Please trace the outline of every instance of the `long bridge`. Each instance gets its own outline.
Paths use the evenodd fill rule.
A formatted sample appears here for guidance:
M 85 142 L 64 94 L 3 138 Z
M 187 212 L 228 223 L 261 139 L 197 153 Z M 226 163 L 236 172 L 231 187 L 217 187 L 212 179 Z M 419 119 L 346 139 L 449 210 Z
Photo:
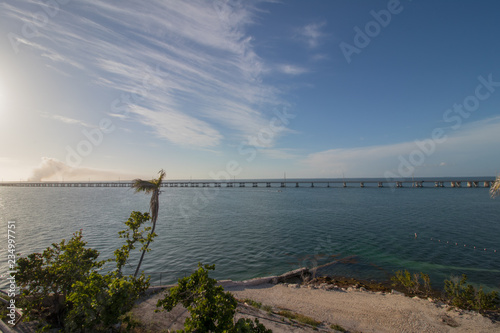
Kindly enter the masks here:
M 304 180 L 270 181 L 266 180 L 216 181 L 166 181 L 161 184 L 162 187 L 189 188 L 209 187 L 220 188 L 242 188 L 249 187 L 253 188 L 262 187 L 266 188 L 307 187 L 319 187 L 323 188 L 338 187 L 377 187 L 381 188 L 386 187 L 393 187 L 397 188 L 410 187 L 420 188 L 427 187 L 443 187 L 460 188 L 462 187 L 475 188 L 481 187 L 488 188 L 493 184 L 494 180 L 476 180 L 472 179 L 458 180 L 353 180 Z M 28 181 L 26 182 L 0 182 L 0 186 L 7 187 L 109 187 L 113 188 L 120 187 L 131 187 L 134 182 L 128 181 L 78 182 L 45 182 L 47 181 L 33 182 Z

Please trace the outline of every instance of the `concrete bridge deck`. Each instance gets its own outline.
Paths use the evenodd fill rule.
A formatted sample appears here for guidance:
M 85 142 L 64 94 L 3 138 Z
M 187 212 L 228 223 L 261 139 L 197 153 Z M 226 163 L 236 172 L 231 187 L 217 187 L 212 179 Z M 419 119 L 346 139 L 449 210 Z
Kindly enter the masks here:
M 207 187 L 222 188 L 240 188 L 249 187 L 253 188 L 260 187 L 270 188 L 301 187 L 319 187 L 323 188 L 328 187 L 377 187 L 381 188 L 386 187 L 393 187 L 397 188 L 410 187 L 420 188 L 425 187 L 447 187 L 458 188 L 462 187 L 475 188 L 481 187 L 488 188 L 493 184 L 494 180 L 475 180 L 471 179 L 459 180 L 389 180 L 383 181 L 366 179 L 368 180 L 340 180 L 342 181 L 310 180 L 268 181 L 267 180 L 217 181 L 166 181 L 162 183 L 162 187 L 191 188 Z M 133 182 L 121 181 L 99 182 L 45 182 L 0 182 L 0 187 L 110 187 L 114 188 L 121 187 L 131 187 Z

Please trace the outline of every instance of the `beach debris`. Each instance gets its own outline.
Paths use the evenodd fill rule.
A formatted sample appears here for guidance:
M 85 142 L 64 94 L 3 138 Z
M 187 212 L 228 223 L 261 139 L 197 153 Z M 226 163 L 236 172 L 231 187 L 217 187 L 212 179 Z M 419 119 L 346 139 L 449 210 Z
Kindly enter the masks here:
M 310 273 L 308 268 L 304 267 L 297 269 L 283 274 L 277 277 L 274 277 L 271 281 L 271 283 L 276 284 L 280 283 L 293 282 L 303 282 L 306 277 L 310 277 L 311 273 Z

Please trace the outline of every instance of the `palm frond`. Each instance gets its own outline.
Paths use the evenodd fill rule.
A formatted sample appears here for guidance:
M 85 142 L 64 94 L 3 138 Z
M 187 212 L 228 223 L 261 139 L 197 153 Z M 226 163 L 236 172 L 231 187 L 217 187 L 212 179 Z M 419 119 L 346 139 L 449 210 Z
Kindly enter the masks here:
M 147 181 L 139 179 L 134 179 L 136 180 L 133 180 L 132 188 L 134 188 L 136 192 L 145 192 L 149 194 L 157 188 L 156 184 L 150 181 Z
M 492 198 L 496 197 L 496 196 L 500 195 L 500 174 L 496 179 L 491 188 L 490 189 L 490 194 Z
M 153 182 L 159 187 L 160 187 L 163 180 L 166 174 L 164 170 L 162 169 L 161 169 L 158 174 L 158 178 L 151 181 Z

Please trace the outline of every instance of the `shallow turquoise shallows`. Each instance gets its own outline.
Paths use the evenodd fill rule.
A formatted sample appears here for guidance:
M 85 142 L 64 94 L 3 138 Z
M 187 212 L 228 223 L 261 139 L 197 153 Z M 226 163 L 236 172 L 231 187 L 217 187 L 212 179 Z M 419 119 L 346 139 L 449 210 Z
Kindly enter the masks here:
M 145 258 L 142 268 L 151 275 L 154 283 L 171 283 L 191 272 L 199 262 L 216 265 L 214 278 L 239 280 L 278 274 L 300 267 L 321 265 L 332 262 L 322 273 L 349 276 L 366 279 L 385 280 L 396 270 L 405 269 L 430 273 L 432 284 L 439 288 L 445 279 L 466 273 L 471 283 L 484 285 L 488 288 L 500 289 L 500 199 L 490 199 L 487 188 L 360 188 L 355 186 L 346 188 L 165 188 L 160 197 L 160 207 L 156 238 Z M 89 245 L 99 250 L 103 259 L 112 257 L 113 250 L 122 245 L 117 235 L 132 211 L 149 211 L 149 196 L 135 193 L 128 188 L 14 188 L 0 187 L 0 229 L 2 288 L 6 286 L 5 274 L 7 270 L 7 221 L 16 221 L 16 251 L 22 255 L 41 250 L 81 229 Z M 137 260 L 136 255 L 127 269 L 132 273 Z

